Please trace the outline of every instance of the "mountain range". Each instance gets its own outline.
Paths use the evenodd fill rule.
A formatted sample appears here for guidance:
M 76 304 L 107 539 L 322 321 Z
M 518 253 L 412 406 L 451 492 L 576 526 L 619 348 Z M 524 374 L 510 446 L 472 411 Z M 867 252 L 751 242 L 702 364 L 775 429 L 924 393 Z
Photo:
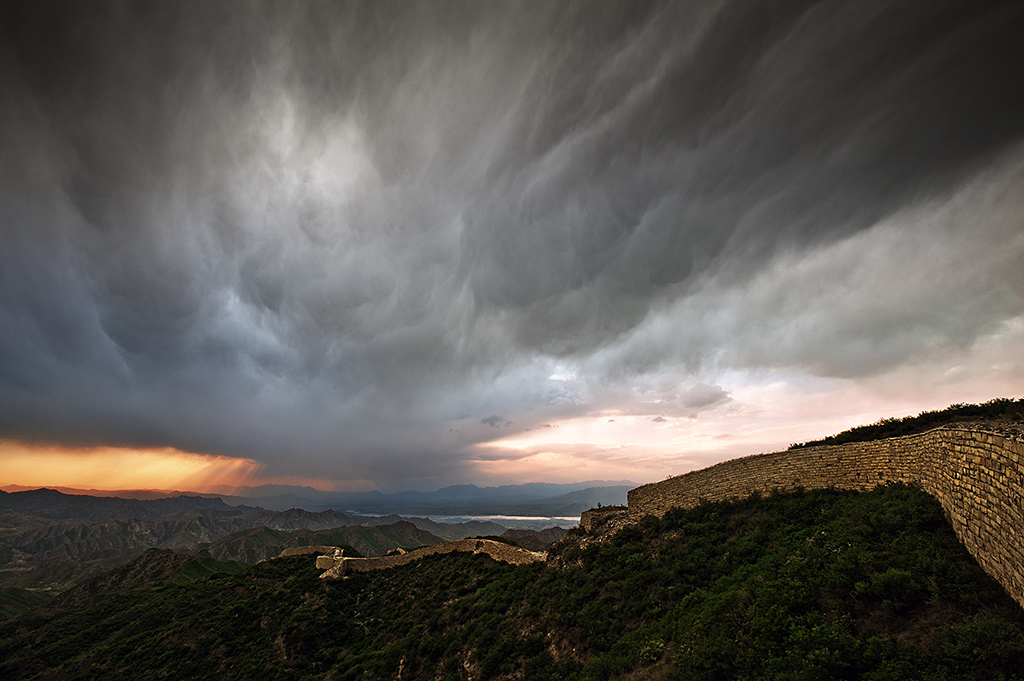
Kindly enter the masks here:
M 21 503 L 34 503 L 41 507 L 60 506 L 58 498 L 51 495 L 59 491 L 66 496 L 102 498 L 108 501 L 94 507 L 97 513 L 129 513 L 136 517 L 143 512 L 163 514 L 163 508 L 197 508 L 250 507 L 282 511 L 295 508 L 317 511 L 333 509 L 358 514 L 477 515 L 575 516 L 594 506 L 625 504 L 627 491 L 637 485 L 629 480 L 609 481 L 595 480 L 571 484 L 539 483 L 500 486 L 454 485 L 433 491 L 371 492 L 340 492 L 322 491 L 306 486 L 277 485 L 225 488 L 216 494 L 157 490 L 125 490 L 107 491 L 66 488 L 47 489 L 51 497 Z M 139 501 L 161 501 L 150 510 L 132 510 Z M 18 493 L 34 489 L 10 485 L 5 487 Z
M 253 563 L 277 556 L 284 548 L 308 545 L 346 545 L 366 556 L 382 555 L 399 547 L 405 549 L 474 536 L 501 536 L 511 531 L 507 526 L 488 521 L 439 522 L 435 519 L 400 515 L 362 516 L 331 509 L 315 510 L 294 507 L 278 510 L 252 505 L 226 503 L 222 498 L 185 494 L 166 498 L 146 499 L 68 494 L 46 488 L 0 493 L 0 586 L 59 591 L 95 573 L 117 567 L 153 547 L 191 553 L 206 550 L 215 560 Z M 559 486 L 537 485 L 535 492 L 552 494 L 546 498 L 561 509 L 571 500 L 584 504 L 594 495 L 605 498 L 618 492 L 585 489 L 558 494 Z M 551 527 L 542 532 L 519 528 L 508 538 L 538 550 L 565 534 L 564 528 Z M 425 495 L 439 505 L 449 504 L 459 495 L 473 502 L 487 491 L 466 485 L 450 493 L 442 491 Z M 546 501 L 541 497 L 507 489 L 498 492 L 520 503 Z M 448 505 L 448 509 L 464 509 L 468 506 Z

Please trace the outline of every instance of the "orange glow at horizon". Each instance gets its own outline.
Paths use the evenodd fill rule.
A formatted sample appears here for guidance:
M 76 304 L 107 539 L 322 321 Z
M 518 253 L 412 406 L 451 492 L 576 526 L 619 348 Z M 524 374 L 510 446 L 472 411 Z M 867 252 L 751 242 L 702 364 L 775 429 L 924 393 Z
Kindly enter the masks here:
M 252 459 L 184 452 L 173 448 L 72 447 L 46 444 L 30 444 L 12 441 L 0 441 L 0 483 L 7 485 L 65 487 L 102 490 L 157 489 L 205 492 L 215 487 L 237 487 L 251 483 L 264 466 Z
M 57 487 L 102 491 L 141 490 L 189 491 L 202 493 L 231 494 L 240 487 L 273 484 L 307 486 L 324 491 L 366 491 L 377 488 L 371 481 L 341 481 L 293 476 L 261 476 L 265 465 L 248 458 L 193 453 L 170 448 L 74 447 L 0 440 L 0 485 L 22 488 Z

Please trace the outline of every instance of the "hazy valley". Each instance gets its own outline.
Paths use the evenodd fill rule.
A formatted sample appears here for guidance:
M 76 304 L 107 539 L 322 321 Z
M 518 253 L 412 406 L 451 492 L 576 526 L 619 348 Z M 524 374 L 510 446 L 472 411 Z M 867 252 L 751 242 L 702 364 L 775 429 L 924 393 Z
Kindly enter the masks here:
M 334 510 L 271 510 L 253 505 L 229 505 L 217 497 L 186 495 L 152 500 L 69 494 L 47 489 L 0 493 L 0 588 L 14 587 L 54 593 L 96 572 L 115 567 L 137 557 L 147 548 L 164 548 L 187 553 L 206 551 L 217 560 L 253 563 L 277 556 L 285 548 L 302 545 L 347 544 L 367 556 L 382 555 L 398 547 L 408 548 L 479 535 L 508 535 L 525 547 L 541 549 L 564 534 L 565 528 L 551 527 L 538 510 L 557 516 L 579 513 L 592 505 L 624 503 L 626 486 L 574 488 L 555 485 L 534 485 L 498 490 L 463 486 L 452 491 L 347 497 L 341 502 L 351 507 L 367 496 L 368 512 L 386 509 L 442 510 L 446 514 L 472 516 L 483 510 L 512 517 L 529 506 L 535 514 L 501 524 L 486 520 L 439 521 L 417 516 L 401 516 L 394 512 L 384 516 L 352 514 Z M 293 495 L 292 499 L 313 506 L 323 502 Z M 575 522 L 554 521 L 570 527 Z M 244 498 L 251 504 L 260 499 Z M 269 498 L 280 502 L 280 494 Z

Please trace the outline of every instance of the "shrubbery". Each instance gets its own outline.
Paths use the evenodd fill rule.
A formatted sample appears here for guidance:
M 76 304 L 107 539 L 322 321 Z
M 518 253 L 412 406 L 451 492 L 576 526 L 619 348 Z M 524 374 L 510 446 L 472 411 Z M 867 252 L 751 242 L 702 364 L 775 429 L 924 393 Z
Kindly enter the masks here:
M 922 433 L 937 427 L 961 421 L 968 421 L 974 419 L 989 419 L 1008 418 L 1015 421 L 1024 422 L 1024 399 L 999 398 L 980 404 L 955 403 L 944 410 L 924 411 L 917 416 L 883 418 L 874 424 L 856 427 L 819 440 L 790 444 L 789 450 L 813 446 L 842 444 L 853 442 L 864 442 Z
M 409 565 L 325 584 L 307 556 L 268 561 L 235 575 L 224 573 L 187 584 L 156 585 L 92 603 L 73 613 L 40 609 L 0 625 L 0 678 L 28 678 L 44 669 L 49 677 L 308 678 L 369 679 L 416 678 L 608 679 L 630 674 L 702 679 L 1020 679 L 1024 665 L 1024 613 L 972 560 L 952 533 L 936 500 L 917 490 L 896 484 L 865 493 L 822 490 L 677 510 L 624 529 L 608 542 L 566 552 L 567 569 L 499 564 L 485 555 L 457 554 L 429 557 Z

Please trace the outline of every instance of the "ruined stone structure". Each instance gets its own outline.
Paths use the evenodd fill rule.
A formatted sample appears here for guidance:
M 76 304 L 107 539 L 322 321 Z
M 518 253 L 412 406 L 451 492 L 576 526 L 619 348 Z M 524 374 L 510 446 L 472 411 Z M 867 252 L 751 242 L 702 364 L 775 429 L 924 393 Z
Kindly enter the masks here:
M 580 522 L 580 527 L 589 533 L 617 531 L 629 523 L 628 511 L 626 506 L 606 506 L 582 511 Z
M 369 572 L 407 564 L 430 555 L 458 552 L 483 553 L 498 561 L 513 564 L 520 564 L 544 561 L 547 553 L 535 552 L 496 541 L 483 539 L 462 539 L 414 549 L 398 555 L 369 558 L 355 558 L 336 555 L 321 555 L 316 558 L 316 568 L 327 570 L 320 577 L 329 579 L 341 577 L 351 572 Z
M 332 546 L 321 546 L 308 546 L 292 547 L 282 550 L 278 556 L 279 558 L 293 556 L 330 553 L 338 551 L 340 556 L 340 550 Z
M 1024 607 L 1024 440 L 975 429 L 940 428 L 922 434 L 876 441 L 814 447 L 743 457 L 628 491 L 628 516 L 634 522 L 647 514 L 662 515 L 672 507 L 690 508 L 700 503 L 747 497 L 752 494 L 803 489 L 833 488 L 865 491 L 885 482 L 902 482 L 918 486 L 939 500 L 957 536 L 984 569 L 991 575 Z

